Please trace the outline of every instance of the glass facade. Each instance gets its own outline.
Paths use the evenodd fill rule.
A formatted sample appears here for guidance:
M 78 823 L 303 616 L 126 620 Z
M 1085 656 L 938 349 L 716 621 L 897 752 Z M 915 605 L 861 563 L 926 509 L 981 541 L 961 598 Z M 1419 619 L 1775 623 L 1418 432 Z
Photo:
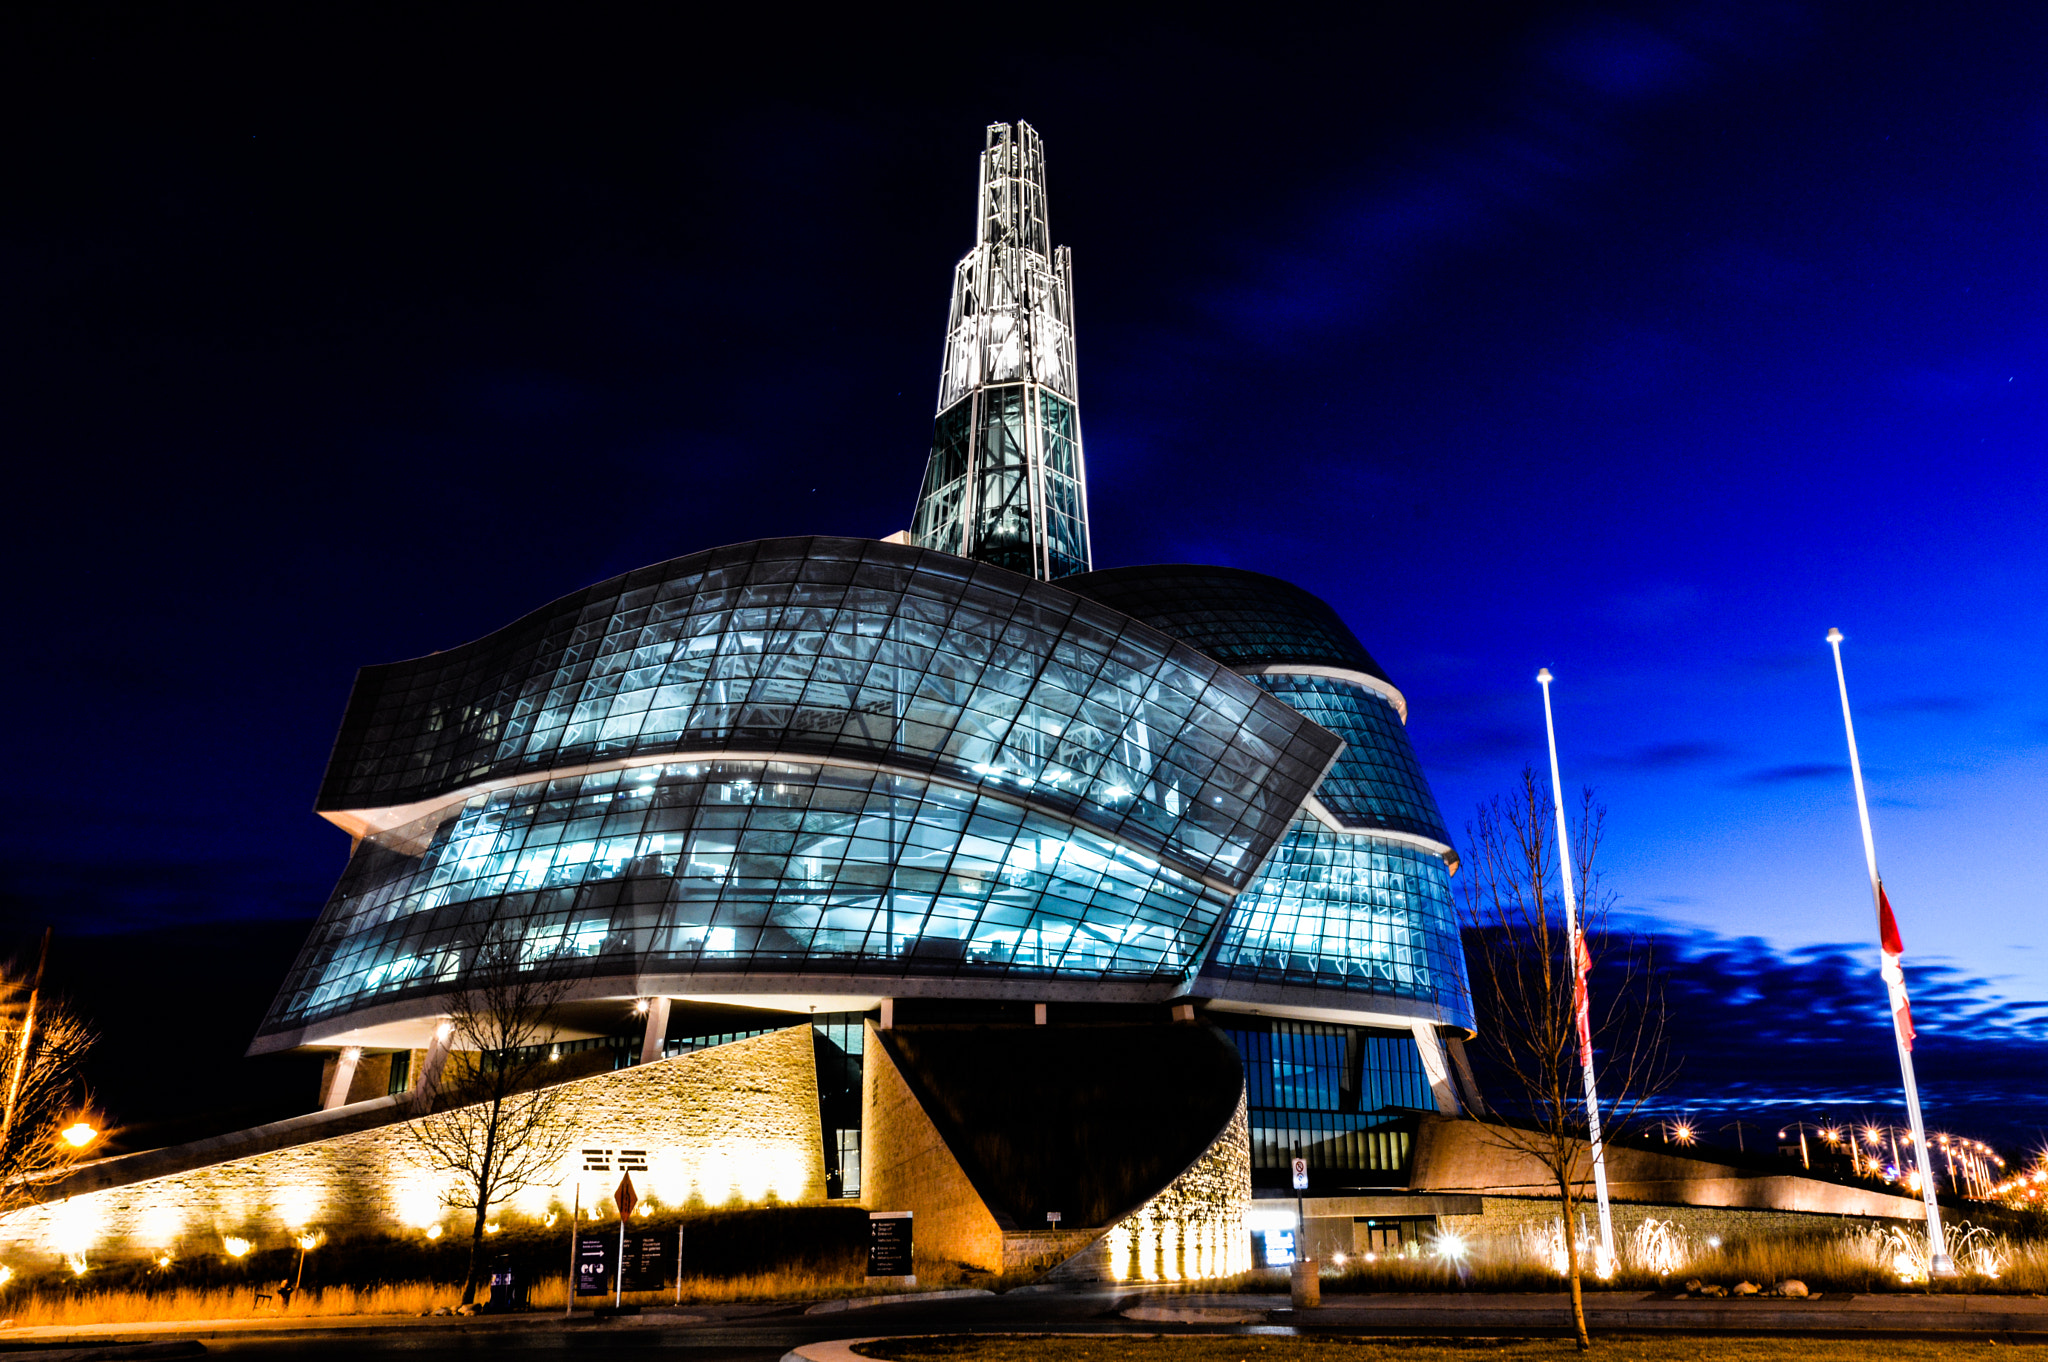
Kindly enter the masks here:
M 1310 1165 L 1312 1177 L 1325 1172 L 1340 1175 L 1330 1181 L 1385 1185 L 1405 1179 L 1412 1134 L 1406 1113 L 1437 1110 L 1411 1034 L 1337 1025 L 1274 1020 L 1236 1025 L 1226 1032 L 1243 1058 L 1255 1180 L 1275 1185 L 1284 1178 L 1296 1146 Z
M 1401 830 L 1448 845 L 1450 838 L 1397 710 L 1384 696 L 1361 685 L 1329 677 L 1265 673 L 1250 677 L 1257 685 L 1344 739 L 1347 745 L 1316 792 L 1316 799 L 1347 828 Z
M 1414 845 L 1336 831 L 1307 815 L 1298 819 L 1252 886 L 1239 896 L 1204 973 L 1240 981 L 1339 989 L 1431 1003 L 1444 1021 L 1470 1028 L 1472 1015 L 1447 868 L 1442 856 Z
M 954 975 L 1176 980 L 1187 975 L 1228 897 L 1104 835 L 986 792 L 870 769 L 790 762 L 680 761 L 541 781 L 476 795 L 414 824 L 366 839 L 358 848 L 275 1005 L 265 1030 L 288 1028 L 378 1003 L 447 990 L 484 923 L 518 941 L 538 972 L 573 975 L 742 972 Z
M 1240 569 L 1192 565 L 1154 565 L 1093 572 L 1061 582 L 1064 587 L 1146 622 L 1231 667 L 1246 668 L 1293 663 L 1341 668 L 1386 681 L 1386 674 L 1332 608 L 1308 591 L 1277 578 Z
M 322 811 L 354 811 L 412 804 L 474 785 L 653 755 L 735 752 L 848 759 L 941 776 L 1064 814 L 1122 842 L 1151 849 L 1186 872 L 1239 888 L 1319 780 L 1338 748 L 1334 736 L 1215 662 L 1103 608 L 1029 579 L 946 555 L 863 540 L 767 540 L 685 557 L 592 586 L 473 644 L 409 662 L 364 669 L 357 681 L 319 800 Z
M 1449 878 L 1455 862 L 1446 828 L 1406 732 L 1405 716 L 1388 695 L 1355 680 L 1288 670 L 1322 666 L 1391 683 L 1335 611 L 1308 591 L 1270 576 L 1232 568 L 1167 565 L 1107 570 L 1070 579 L 1061 585 L 1132 615 L 1249 674 L 1259 687 L 1343 738 L 1346 745 L 1315 794 L 1342 831 L 1308 814 L 1296 819 L 1251 886 L 1239 895 L 1203 974 L 1233 981 L 1342 991 L 1367 1008 L 1372 995 L 1429 1003 L 1443 1022 L 1471 1028 L 1472 1015 Z M 1374 832 L 1404 834 L 1401 841 Z

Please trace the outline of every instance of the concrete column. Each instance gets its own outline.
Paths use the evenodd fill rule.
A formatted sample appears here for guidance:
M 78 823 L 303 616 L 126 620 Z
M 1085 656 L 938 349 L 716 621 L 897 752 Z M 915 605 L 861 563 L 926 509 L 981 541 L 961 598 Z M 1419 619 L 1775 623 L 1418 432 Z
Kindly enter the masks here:
M 647 1000 L 646 1011 L 646 1022 L 640 1056 L 640 1063 L 648 1063 L 662 1059 L 671 1010 L 671 999 L 664 996 Z
M 1048 1020 L 1048 1006 L 1045 1002 L 1034 1003 L 1034 1024 L 1040 1026 L 1046 1025 Z
M 1453 1071 L 1460 1084 L 1466 1105 L 1477 1115 L 1485 1115 L 1486 1109 L 1467 1056 L 1463 1038 L 1456 1035 L 1446 1038 L 1445 1043 L 1453 1067 Z
M 893 998 L 882 998 L 880 1002 L 880 1013 L 876 1029 L 883 1032 L 893 1028 Z
M 1195 1005 L 1190 1002 L 1180 1002 L 1173 1005 L 1171 1015 L 1173 1022 L 1183 1024 L 1192 1024 L 1196 1021 Z
M 443 1021 L 436 1027 L 410 1091 L 410 1102 L 415 1109 L 423 1111 L 431 1107 L 434 1098 L 438 1091 L 447 1060 L 454 1030 L 453 1021 Z
M 322 1110 L 331 1110 L 347 1104 L 349 1092 L 362 1055 L 362 1047 L 350 1046 L 342 1049 L 337 1057 L 335 1068 L 323 1098 Z
M 1414 1020 L 1411 1026 L 1428 1080 L 1440 1113 L 1449 1116 L 1461 1115 L 1461 1107 L 1455 1087 L 1451 1081 L 1448 1061 L 1442 1040 L 1432 1023 Z

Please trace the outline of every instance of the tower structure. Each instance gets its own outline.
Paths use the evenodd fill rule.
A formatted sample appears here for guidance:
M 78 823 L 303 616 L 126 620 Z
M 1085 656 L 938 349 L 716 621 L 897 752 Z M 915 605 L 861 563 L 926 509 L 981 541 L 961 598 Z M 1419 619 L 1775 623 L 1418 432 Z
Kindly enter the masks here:
M 1091 563 L 1083 455 L 1076 391 L 1070 253 L 1052 247 L 1048 225 L 1043 144 L 1028 123 L 989 125 L 980 164 L 976 245 L 956 266 L 932 447 L 911 530 L 911 542 L 1050 581 L 1089 570 Z

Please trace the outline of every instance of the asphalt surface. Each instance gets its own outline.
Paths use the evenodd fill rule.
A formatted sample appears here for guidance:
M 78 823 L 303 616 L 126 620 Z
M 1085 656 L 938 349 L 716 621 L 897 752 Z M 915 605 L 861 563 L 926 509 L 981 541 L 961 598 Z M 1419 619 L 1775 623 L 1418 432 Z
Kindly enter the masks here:
M 11 1330 L 0 1338 L 0 1362 L 12 1357 L 85 1362 L 86 1356 L 167 1355 L 175 1343 L 197 1339 L 207 1353 L 246 1359 L 398 1353 L 422 1359 L 500 1354 L 584 1354 L 611 1359 L 666 1358 L 683 1362 L 777 1362 L 800 1344 L 876 1335 L 987 1332 L 1084 1332 L 1150 1334 L 1279 1334 L 1327 1332 L 1374 1335 L 1475 1334 L 1560 1335 L 1566 1330 L 1566 1296 L 1330 1296 L 1317 1311 L 1291 1312 L 1284 1296 L 1231 1296 L 1097 1289 L 902 1302 L 808 1314 L 806 1304 L 698 1306 L 600 1322 L 586 1314 L 569 1324 L 556 1314 L 476 1319 L 250 1321 L 113 1330 Z M 2020 1297 L 1841 1296 L 1810 1301 L 1673 1301 L 1613 1291 L 1588 1294 L 1589 1314 L 1595 1330 L 1769 1333 L 1868 1338 L 1933 1334 L 2034 1341 L 2048 1340 L 2048 1299 Z M 106 1347 L 117 1342 L 146 1345 L 138 1349 Z M 1225 1322 L 1263 1316 L 1264 1323 Z M 1127 1318 L 1133 1308 L 1153 1318 Z M 1163 1310 L 1186 1318 L 1158 1319 Z

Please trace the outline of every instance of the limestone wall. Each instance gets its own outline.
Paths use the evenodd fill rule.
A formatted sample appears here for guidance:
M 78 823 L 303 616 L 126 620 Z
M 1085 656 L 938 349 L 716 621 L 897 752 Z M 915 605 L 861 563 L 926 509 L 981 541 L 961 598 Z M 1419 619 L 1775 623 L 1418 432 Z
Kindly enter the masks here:
M 1624 1238 L 1648 1219 L 1672 1224 L 1700 1244 L 1715 1238 L 1727 1242 L 1771 1236 L 1803 1234 L 1835 1234 L 1871 1225 L 1870 1217 L 1735 1207 L 1683 1205 L 1654 1205 L 1616 1202 L 1610 1206 L 1616 1238 Z M 1448 1215 L 1440 1217 L 1439 1225 L 1472 1243 L 1517 1237 L 1525 1227 L 1546 1228 L 1559 1218 L 1559 1204 L 1555 1197 L 1548 1198 L 1482 1197 L 1483 1212 L 1478 1215 Z M 1597 1211 L 1589 1194 L 1582 1208 L 1589 1231 L 1597 1235 Z
M 1172 1281 L 1222 1277 L 1250 1269 L 1250 1243 L 1244 1222 L 1252 1197 L 1247 1110 L 1242 1094 L 1231 1120 L 1210 1147 L 1180 1177 L 1051 1273 L 1053 1279 L 1076 1281 Z
M 584 1205 L 607 1198 L 617 1183 L 619 1150 L 643 1151 L 647 1170 L 634 1183 L 654 1207 L 815 1202 L 826 1196 L 812 1029 L 802 1025 L 759 1037 L 563 1084 L 559 1118 L 572 1143 L 551 1184 L 518 1194 L 504 1215 L 543 1218 L 567 1209 L 580 1176 Z M 311 1230 L 337 1237 L 361 1234 L 468 1230 L 441 1201 L 447 1184 L 420 1164 L 402 1121 L 149 1178 L 103 1187 L 0 1217 L 0 1263 L 42 1268 L 54 1257 L 81 1256 L 86 1263 L 127 1257 L 219 1253 L 229 1237 L 267 1248 Z M 606 1170 L 585 1172 L 587 1148 L 611 1151 Z
M 911 1211 L 913 1218 L 913 1243 L 918 1259 L 960 1264 L 992 1272 L 1004 1270 L 1004 1233 L 883 1045 L 871 1021 L 864 1040 L 863 1093 L 862 1203 L 874 1211 Z
M 1735 1167 L 1671 1153 L 1609 1145 L 1607 1152 L 1609 1191 L 1615 1201 L 1770 1210 L 1891 1219 L 1924 1219 L 1924 1209 L 1918 1199 L 1796 1175 Z M 1409 1187 L 1415 1192 L 1484 1192 L 1510 1197 L 1555 1195 L 1549 1172 L 1538 1160 L 1489 1136 L 1484 1122 L 1428 1117 L 1419 1124 Z M 1590 1155 L 1583 1143 L 1580 1182 L 1591 1183 Z

